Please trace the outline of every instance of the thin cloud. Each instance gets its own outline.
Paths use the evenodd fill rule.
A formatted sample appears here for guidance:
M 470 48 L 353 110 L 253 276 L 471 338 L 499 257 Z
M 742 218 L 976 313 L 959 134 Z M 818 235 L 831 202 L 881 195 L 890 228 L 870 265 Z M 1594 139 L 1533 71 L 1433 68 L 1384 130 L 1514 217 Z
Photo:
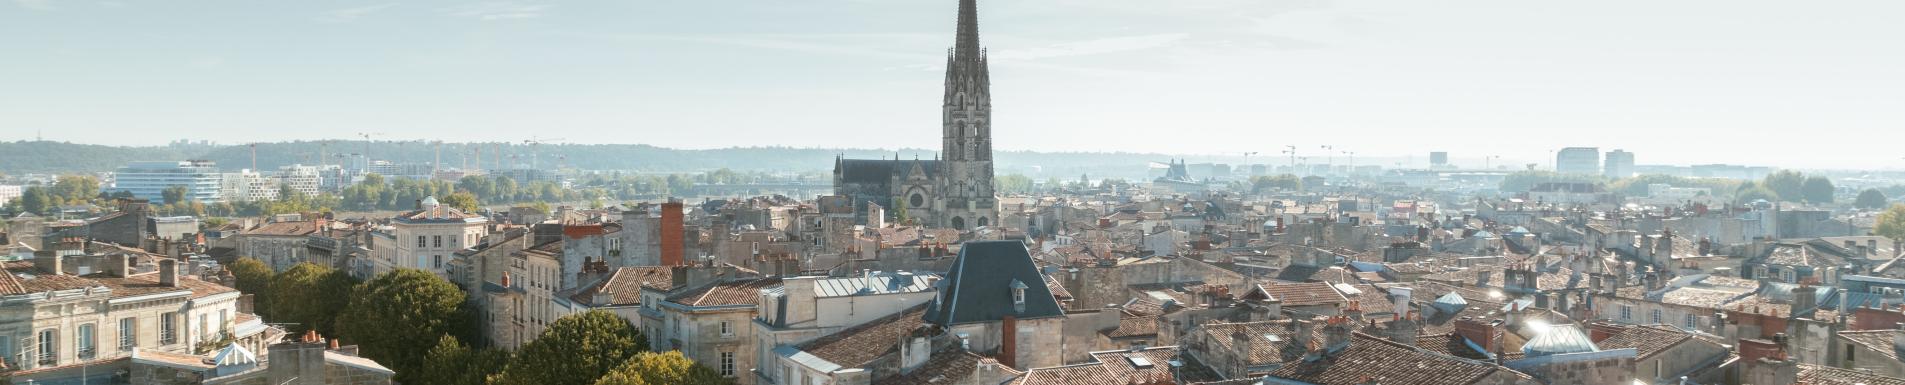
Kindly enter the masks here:
M 550 6 L 543 4 L 526 4 L 517 2 L 501 1 L 485 2 L 443 9 L 445 13 L 451 16 L 476 19 L 484 21 L 537 18 L 543 16 Z
M 394 7 L 398 3 L 387 3 L 364 6 L 332 10 L 324 12 L 315 19 L 324 22 L 334 22 L 336 23 L 347 22 Z

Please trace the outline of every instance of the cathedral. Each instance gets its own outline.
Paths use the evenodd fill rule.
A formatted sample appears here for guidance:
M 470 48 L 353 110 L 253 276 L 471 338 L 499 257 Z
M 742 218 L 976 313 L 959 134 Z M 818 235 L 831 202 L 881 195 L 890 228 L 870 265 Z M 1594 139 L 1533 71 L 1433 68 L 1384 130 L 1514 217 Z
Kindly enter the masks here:
M 878 204 L 893 219 L 909 219 L 923 225 L 961 230 L 994 225 L 998 215 L 992 159 L 989 78 L 986 55 L 979 42 L 975 0 L 960 0 L 956 42 L 948 53 L 942 110 L 942 150 L 934 160 L 903 160 L 837 159 L 833 174 L 835 194 L 852 198 L 856 215 L 866 216 L 870 204 Z

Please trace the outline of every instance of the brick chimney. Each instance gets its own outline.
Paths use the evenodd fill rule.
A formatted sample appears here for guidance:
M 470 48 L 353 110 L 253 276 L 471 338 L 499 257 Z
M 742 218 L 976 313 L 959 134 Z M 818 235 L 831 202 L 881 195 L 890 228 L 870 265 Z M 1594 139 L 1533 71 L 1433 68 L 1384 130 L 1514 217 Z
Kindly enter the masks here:
M 1792 300 L 1792 314 L 1802 314 L 1810 311 L 1817 307 L 1817 294 L 1818 288 L 1813 286 L 1809 283 L 1803 283 L 1798 287 L 1792 290 L 1793 299 Z
M 1489 323 L 1484 322 L 1470 317 L 1463 317 L 1454 322 L 1455 333 L 1488 351 L 1493 351 L 1497 350 L 1497 342 L 1495 339 L 1495 327 Z
M 1017 364 L 1017 320 L 1015 316 L 1006 315 L 1002 320 L 1000 353 L 999 356 L 1000 362 L 1008 367 L 1019 368 Z
M 1897 311 L 1888 311 L 1883 309 L 1864 307 L 1860 307 L 1853 310 L 1853 322 L 1849 329 L 1856 331 L 1883 330 L 1896 328 L 1901 323 L 1905 323 L 1905 313 Z
M 659 221 L 660 251 L 660 263 L 665 266 L 680 266 L 685 264 L 685 255 L 684 207 L 682 201 L 672 199 L 662 205 L 662 209 Z

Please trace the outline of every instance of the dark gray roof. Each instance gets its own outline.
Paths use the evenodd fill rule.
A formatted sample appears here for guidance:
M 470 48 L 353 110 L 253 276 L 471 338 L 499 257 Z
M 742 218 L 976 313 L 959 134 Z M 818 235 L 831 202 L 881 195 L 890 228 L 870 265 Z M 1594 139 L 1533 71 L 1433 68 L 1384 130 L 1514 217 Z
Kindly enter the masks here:
M 903 179 L 916 163 L 920 166 L 928 178 L 937 177 L 940 162 L 936 160 L 900 160 L 842 159 L 838 168 L 843 182 L 854 183 L 887 183 L 897 174 Z
M 969 242 L 964 243 L 945 280 L 943 300 L 931 306 L 925 316 L 925 321 L 944 326 L 978 322 L 998 321 L 1008 316 L 1024 319 L 1062 316 L 1063 312 L 1057 301 L 1045 285 L 1025 285 L 1025 303 L 1023 312 L 1015 309 L 1011 288 L 1013 281 L 1026 282 L 1044 282 L 1042 277 L 1023 243 L 1009 240 Z

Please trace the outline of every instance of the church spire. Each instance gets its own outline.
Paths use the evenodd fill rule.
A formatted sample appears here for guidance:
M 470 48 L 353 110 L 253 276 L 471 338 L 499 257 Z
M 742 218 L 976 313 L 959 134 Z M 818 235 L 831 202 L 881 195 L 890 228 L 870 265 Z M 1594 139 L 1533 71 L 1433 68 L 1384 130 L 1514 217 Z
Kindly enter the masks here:
M 979 41 L 976 5 L 976 0 L 960 0 L 960 5 L 957 24 L 957 37 L 954 55 L 957 60 L 968 60 L 978 58 L 982 53 Z

